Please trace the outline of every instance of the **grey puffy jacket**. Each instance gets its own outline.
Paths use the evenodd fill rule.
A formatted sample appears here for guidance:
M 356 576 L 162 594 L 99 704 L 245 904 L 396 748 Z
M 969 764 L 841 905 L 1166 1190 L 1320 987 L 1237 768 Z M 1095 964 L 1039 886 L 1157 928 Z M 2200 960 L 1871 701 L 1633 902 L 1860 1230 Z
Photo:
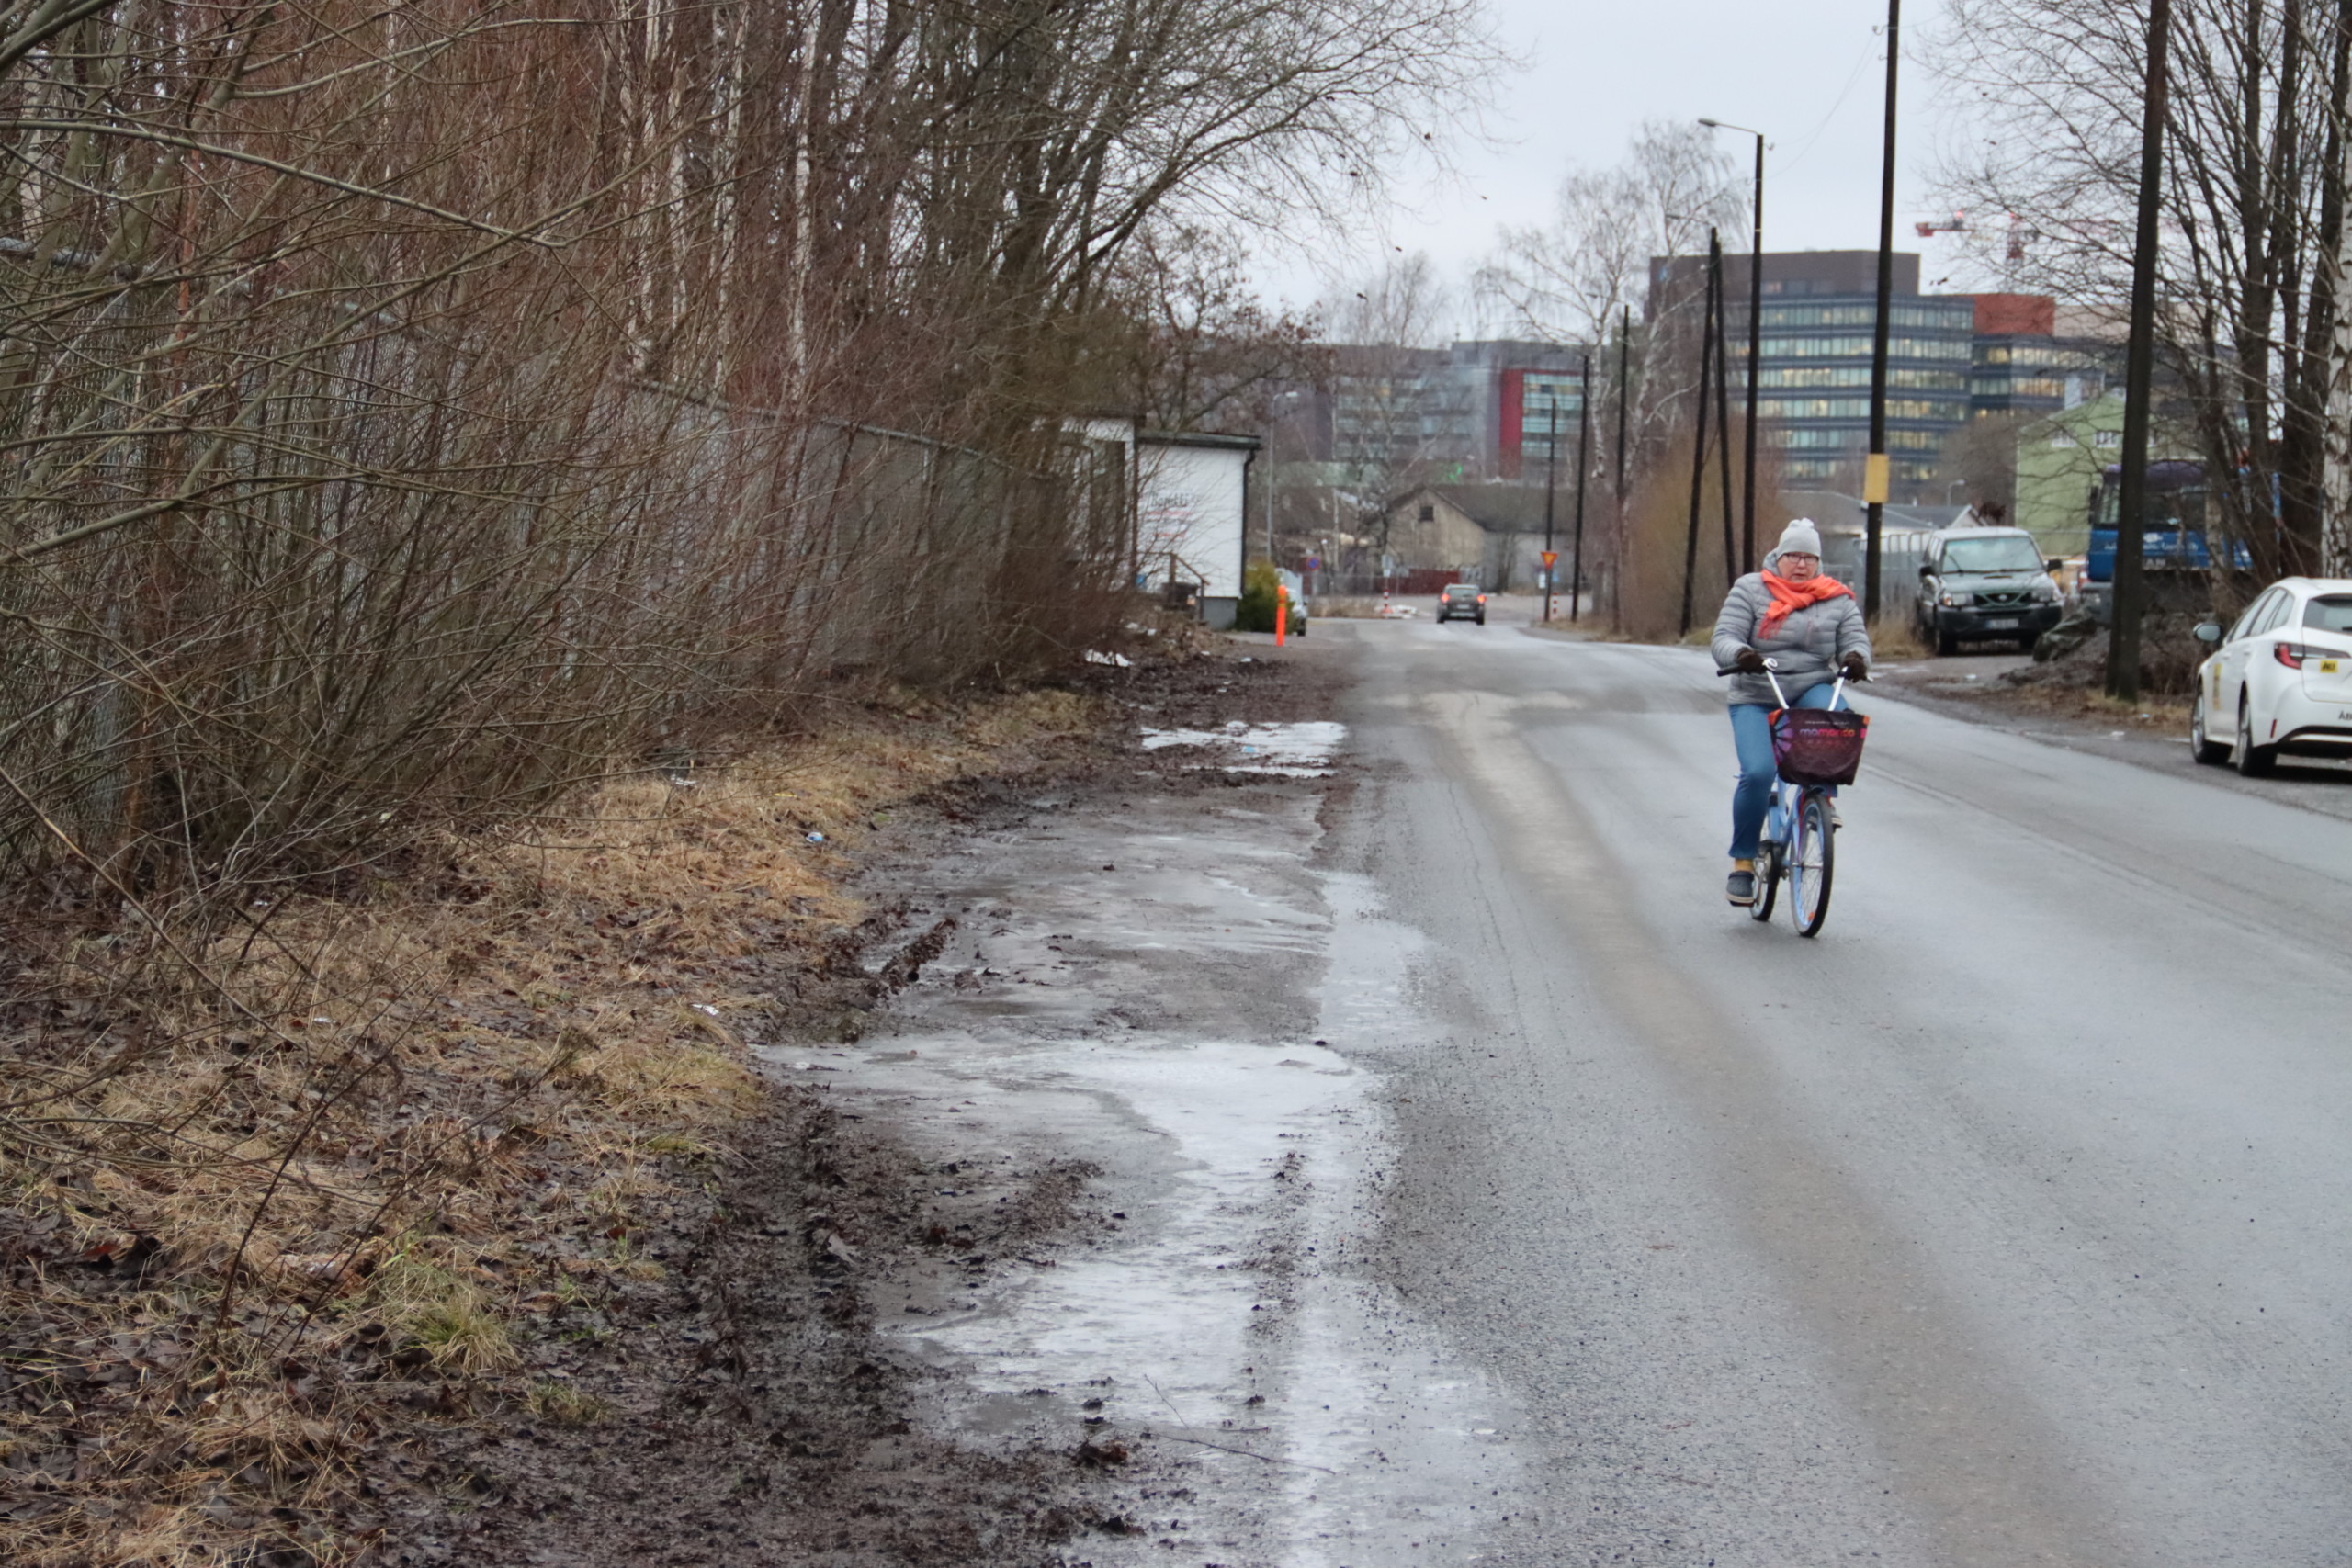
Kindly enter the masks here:
M 1778 664 L 1781 687 L 1793 703 L 1806 688 L 1832 678 L 1845 653 L 1859 651 L 1868 660 L 1871 649 L 1858 599 L 1844 595 L 1795 609 L 1766 636 L 1758 631 L 1773 601 L 1758 572 L 1739 577 L 1727 595 L 1713 631 L 1711 648 L 1718 669 L 1731 668 L 1741 648 L 1753 647 Z M 1728 682 L 1730 704 L 1777 705 L 1771 685 L 1763 673 L 1734 675 Z

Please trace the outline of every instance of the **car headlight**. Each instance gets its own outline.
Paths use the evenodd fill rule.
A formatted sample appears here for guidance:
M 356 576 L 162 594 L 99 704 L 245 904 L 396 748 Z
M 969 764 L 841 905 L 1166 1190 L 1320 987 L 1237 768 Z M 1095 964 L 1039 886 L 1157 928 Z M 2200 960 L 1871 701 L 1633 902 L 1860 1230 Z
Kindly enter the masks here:
M 1939 603 L 1946 607 L 1969 607 L 1973 603 L 1973 594 L 1963 592 L 1955 592 L 1946 591 L 1939 595 Z
M 2033 596 L 2037 602 L 2047 604 L 2057 602 L 2061 596 L 2056 584 L 2046 577 L 2035 584 L 2033 591 Z

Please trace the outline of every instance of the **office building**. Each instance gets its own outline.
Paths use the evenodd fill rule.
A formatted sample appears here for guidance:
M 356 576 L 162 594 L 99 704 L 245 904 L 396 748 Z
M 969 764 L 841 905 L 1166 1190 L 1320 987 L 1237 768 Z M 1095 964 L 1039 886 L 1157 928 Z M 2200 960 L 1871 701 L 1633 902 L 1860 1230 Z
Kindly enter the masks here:
M 2036 418 L 2098 399 L 2109 382 L 2116 345 L 2091 340 L 2063 339 L 2057 336 L 2055 302 L 2051 297 L 2013 294 L 1975 294 L 1975 321 L 1970 387 L 1972 413 L 1975 418 L 2007 412 Z
M 1767 253 L 1763 259 L 1758 412 L 1784 485 L 1790 488 L 1859 491 L 1869 442 L 1876 301 L 1875 251 Z M 1917 254 L 1894 255 L 1885 423 L 1891 480 L 1896 499 L 1916 499 L 1925 494 L 1947 436 L 1971 418 L 1971 381 L 1976 312 L 1973 297 L 1921 295 Z M 1704 300 L 1705 257 L 1653 258 L 1648 311 L 1695 358 Z M 1730 401 L 1744 414 L 1751 258 L 1743 254 L 1724 256 Z
M 1313 460 L 1334 466 L 1340 482 L 1426 481 L 1457 483 L 1495 478 L 1541 479 L 1556 417 L 1561 458 L 1571 463 L 1580 406 L 1579 350 L 1555 344 L 1511 340 L 1460 341 L 1442 350 L 1381 345 L 1341 345 L 1331 395 L 1322 401 L 1329 426 L 1306 442 Z

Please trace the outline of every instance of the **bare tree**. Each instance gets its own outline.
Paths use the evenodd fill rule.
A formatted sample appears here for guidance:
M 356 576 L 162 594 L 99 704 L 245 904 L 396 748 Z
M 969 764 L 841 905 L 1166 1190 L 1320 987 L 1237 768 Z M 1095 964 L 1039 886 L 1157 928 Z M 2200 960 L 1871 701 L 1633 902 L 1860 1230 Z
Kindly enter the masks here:
M 1588 348 L 1596 357 L 1593 472 L 1598 477 L 1614 466 L 1621 350 L 1627 367 L 1625 423 L 1630 438 L 1625 472 L 1599 479 L 1611 497 L 1630 497 L 1652 466 L 1688 435 L 1694 412 L 1702 291 L 1694 288 L 1656 299 L 1650 288 L 1652 258 L 1700 255 L 1713 226 L 1731 243 L 1747 232 L 1747 187 L 1737 163 L 1697 125 L 1651 121 L 1639 128 L 1621 163 L 1607 168 L 1572 168 L 1561 183 L 1554 219 L 1544 226 L 1503 231 L 1498 249 L 1475 276 L 1477 296 L 1515 332 L 1536 339 Z M 1617 584 L 1637 576 L 1625 533 L 1659 508 L 1611 505 L 1606 523 L 1593 528 L 1589 546 L 1617 615 Z
M 2175 6 L 2158 320 L 2159 349 L 2204 451 L 2219 525 L 2245 545 L 2260 577 L 2317 565 L 2327 355 L 2336 313 L 2331 265 L 2343 227 L 2342 134 L 2347 62 L 2344 10 L 2297 0 L 2188 0 Z M 2009 280 L 2112 315 L 2128 288 L 2145 36 L 2141 9 L 2120 0 L 1951 0 L 1945 71 L 1973 87 L 1990 134 L 1942 176 L 1946 190 L 1962 205 L 2013 213 L 2012 227 L 1987 236 L 2011 249 L 2000 263 Z
M 1231 231 L 1170 223 L 1148 226 L 1122 258 L 1112 281 L 1102 337 L 1118 344 L 1117 381 L 1104 400 L 1136 409 L 1148 425 L 1164 430 L 1259 430 L 1274 421 L 1277 401 L 1293 389 L 1328 385 L 1332 356 L 1316 316 L 1270 311 L 1248 285 L 1240 244 Z
M 1626 306 L 1640 310 L 1646 298 L 1650 258 L 1702 254 L 1709 227 L 1720 228 L 1727 242 L 1747 232 L 1747 190 L 1736 161 L 1697 126 L 1651 120 L 1642 125 L 1622 163 L 1605 169 L 1574 167 L 1562 178 L 1552 221 L 1538 227 L 1502 230 L 1497 252 L 1475 276 L 1476 292 L 1516 331 L 1546 342 L 1597 344 L 1613 331 Z
M 106 1412 L 42 1393 L 10 1408 L 11 1441 L 35 1453 L 104 1455 L 40 1510 L 0 1519 L 0 1559 L 229 1562 L 266 1550 L 221 1518 L 316 1512 L 351 1482 L 374 1418 L 290 1393 L 283 1349 L 322 1326 L 320 1283 L 280 1268 L 280 1229 L 400 1230 L 481 1154 L 492 1100 L 361 1153 L 317 1142 L 401 1065 L 452 962 L 381 965 L 289 951 L 268 922 L 295 888 L 329 897 L 484 834 L 526 832 L 582 784 L 790 727 L 820 701 L 1066 664 L 1118 623 L 1132 516 L 1089 495 L 1061 432 L 1113 380 L 1147 389 L 1181 421 L 1213 420 L 1260 379 L 1216 358 L 1253 319 L 1212 256 L 1192 269 L 1193 313 L 1170 315 L 1119 271 L 1166 220 L 1310 209 L 1340 163 L 1366 180 L 1475 83 L 1490 53 L 1469 0 L 990 0 L 953 7 L 807 0 L 769 7 L 540 0 L 200 6 L 175 0 L 0 0 L 0 865 L 8 874 L 9 982 L 0 1015 L 0 1231 L 37 1208 L 61 1238 L 93 1234 L 99 1192 L 175 1193 L 150 1299 L 187 1357 L 175 1378 L 130 1377 Z M 107 1312 L 66 1284 L 0 1306 L 58 1345 L 107 1346 Z M 207 1506 L 170 1509 L 172 1538 L 120 1498 L 177 1497 L 200 1464 Z M 356 1026 L 339 1041 L 297 1023 L 331 982 Z M 306 1534 L 300 1555 L 347 1560 L 367 1542 Z M 126 1100 L 124 1075 L 153 1069 L 176 1089 Z
M 1457 301 L 1424 252 L 1402 254 L 1335 288 L 1319 311 L 1330 323 L 1335 348 L 1331 379 L 1336 428 L 1345 434 L 1332 454 L 1347 474 L 1330 499 L 1331 510 L 1372 539 L 1379 555 L 1388 552 L 1388 504 L 1405 487 L 1428 479 L 1435 465 L 1448 456 L 1443 431 L 1430 427 L 1430 413 L 1442 411 L 1452 391 L 1442 368 Z

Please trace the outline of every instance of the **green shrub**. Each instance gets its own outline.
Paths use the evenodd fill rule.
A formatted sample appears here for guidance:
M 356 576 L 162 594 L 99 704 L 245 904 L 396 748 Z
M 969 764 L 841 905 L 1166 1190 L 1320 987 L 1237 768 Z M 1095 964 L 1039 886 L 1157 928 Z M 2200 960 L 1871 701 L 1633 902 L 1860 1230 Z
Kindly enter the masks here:
M 1242 592 L 1238 606 L 1235 626 L 1237 630 L 1253 632 L 1271 632 L 1275 629 L 1276 598 L 1279 581 L 1274 566 L 1269 561 L 1255 561 L 1245 569 Z

